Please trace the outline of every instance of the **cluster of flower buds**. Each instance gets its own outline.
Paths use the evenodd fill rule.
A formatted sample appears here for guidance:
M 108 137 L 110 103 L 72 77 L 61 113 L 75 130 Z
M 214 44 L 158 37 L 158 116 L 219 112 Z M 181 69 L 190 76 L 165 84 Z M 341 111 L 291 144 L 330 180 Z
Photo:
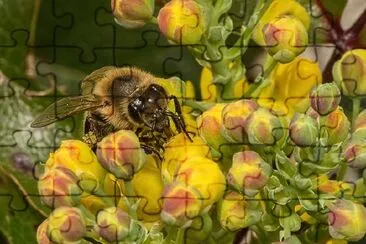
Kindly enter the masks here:
M 362 49 L 355 49 L 347 52 L 343 55 L 341 59 L 334 64 L 333 69 L 333 77 L 338 83 L 342 85 L 342 90 L 343 94 L 347 96 L 354 97 L 362 96 L 366 95 L 366 74 L 365 70 L 366 64 L 366 50 Z
M 162 194 L 162 208 L 161 217 L 164 222 L 175 225 L 181 226 L 185 226 L 193 224 L 193 220 L 200 215 L 206 213 L 213 204 L 219 200 L 222 196 L 226 187 L 225 177 L 217 163 L 210 159 L 211 155 L 209 147 L 203 141 L 200 137 L 196 136 L 191 142 L 182 134 L 178 134 L 171 139 L 167 144 L 162 165 L 162 175 L 165 182 L 167 183 Z
M 268 109 L 259 107 L 254 100 L 240 100 L 235 102 L 226 104 L 218 104 L 203 113 L 197 120 L 198 128 L 200 135 L 204 140 L 206 144 L 210 146 L 218 152 L 224 152 L 222 147 L 228 144 L 238 144 L 249 143 L 253 146 L 258 145 L 273 145 L 282 139 L 285 134 L 285 126 L 280 118 L 271 113 Z

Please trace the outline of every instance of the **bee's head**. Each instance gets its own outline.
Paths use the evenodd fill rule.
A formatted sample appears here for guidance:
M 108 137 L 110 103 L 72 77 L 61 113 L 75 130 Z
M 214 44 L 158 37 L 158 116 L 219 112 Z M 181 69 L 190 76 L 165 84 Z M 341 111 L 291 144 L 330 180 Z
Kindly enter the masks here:
M 164 131 L 165 128 L 169 127 L 169 119 L 166 112 L 167 111 L 168 97 L 166 92 L 163 87 L 156 84 L 150 84 L 144 91 L 140 96 L 133 98 L 130 102 L 128 106 L 128 111 L 130 116 L 136 123 L 143 124 L 147 126 L 153 130 L 160 132 Z

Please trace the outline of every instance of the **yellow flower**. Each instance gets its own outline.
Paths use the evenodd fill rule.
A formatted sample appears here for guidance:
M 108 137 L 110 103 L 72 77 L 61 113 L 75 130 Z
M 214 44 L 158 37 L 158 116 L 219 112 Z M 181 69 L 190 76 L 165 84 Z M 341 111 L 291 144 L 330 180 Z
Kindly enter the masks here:
M 279 115 L 285 115 L 292 116 L 294 112 L 304 113 L 310 105 L 309 95 L 313 87 L 323 82 L 322 81 L 322 73 L 317 63 L 307 59 L 298 57 L 288 64 L 278 64 L 277 66 L 270 75 L 270 84 L 262 90 L 259 96 L 258 103 L 262 106 L 269 108 Z
M 165 182 L 171 182 L 182 164 L 184 164 L 186 160 L 192 157 L 198 156 L 211 158 L 211 154 L 210 149 L 198 135 L 192 138 L 193 142 L 190 142 L 183 133 L 181 133 L 172 138 L 169 142 L 165 145 L 164 158 L 161 168 L 162 175 Z
M 206 22 L 204 9 L 196 2 L 192 0 L 172 0 L 165 5 L 160 10 L 157 19 L 160 30 L 168 39 L 177 43 L 184 44 L 195 44 L 199 42 L 202 36 L 206 29 Z
M 219 167 L 218 164 L 211 160 L 203 157 L 192 157 L 185 161 L 185 163 L 181 165 L 175 177 L 175 181 L 181 182 L 188 186 L 194 187 L 198 191 L 202 197 L 203 201 L 203 207 L 209 206 L 213 204 L 217 201 L 223 196 L 226 186 L 226 182 L 225 177 Z
M 217 93 L 215 84 L 213 84 L 213 78 L 212 71 L 208 68 L 204 67 L 202 70 L 200 80 L 200 85 L 201 97 L 202 101 L 211 102 L 215 102 L 217 98 Z M 233 90 L 233 99 L 238 99 L 242 97 L 249 88 L 249 84 L 247 80 L 246 79 L 242 79 L 240 80 L 235 82 L 235 84 Z
M 262 31 L 264 26 L 270 22 L 280 17 L 285 16 L 292 16 L 296 17 L 300 21 L 301 21 L 305 28 L 309 30 L 310 22 L 310 18 L 305 8 L 300 5 L 297 1 L 293 0 L 274 0 L 270 5 L 259 21 L 254 30 L 253 35 L 253 39 L 260 45 L 265 46 L 264 37 Z
M 79 184 L 81 188 L 86 191 L 92 192 L 97 190 L 97 189 L 103 181 L 107 172 L 99 163 L 96 156 L 93 151 L 89 148 L 87 144 L 77 140 L 66 140 L 61 143 L 60 147 L 55 153 L 51 153 L 49 158 L 46 163 L 46 171 L 56 167 L 64 167 L 69 169 L 80 179 Z

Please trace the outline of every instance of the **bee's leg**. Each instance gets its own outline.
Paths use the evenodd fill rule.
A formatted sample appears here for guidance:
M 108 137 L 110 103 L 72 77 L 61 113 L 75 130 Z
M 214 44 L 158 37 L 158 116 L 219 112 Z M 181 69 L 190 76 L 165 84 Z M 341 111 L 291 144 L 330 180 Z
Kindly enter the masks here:
M 191 142 L 192 140 L 189 134 L 186 129 L 186 125 L 184 120 L 180 104 L 177 98 L 178 97 L 172 96 L 169 98 L 173 99 L 175 107 L 175 110 L 176 114 L 169 114 L 172 118 L 177 128 L 178 132 L 179 132 L 183 131 Z M 181 129 L 178 129 L 179 128 Z
M 158 151 L 153 147 L 149 145 L 145 144 L 141 144 L 141 148 L 144 149 L 144 150 L 146 154 L 150 154 L 154 153 L 159 159 L 161 161 L 162 161 L 162 157 Z

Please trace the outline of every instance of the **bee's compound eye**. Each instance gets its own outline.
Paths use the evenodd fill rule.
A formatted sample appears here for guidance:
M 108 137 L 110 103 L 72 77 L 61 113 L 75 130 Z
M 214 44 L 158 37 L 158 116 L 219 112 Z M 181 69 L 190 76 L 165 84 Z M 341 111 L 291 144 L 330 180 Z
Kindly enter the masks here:
M 142 100 L 140 98 L 136 98 L 130 103 L 129 103 L 128 107 L 128 111 L 130 116 L 135 122 L 140 123 L 142 122 L 140 115 L 140 114 L 142 110 L 144 105 Z

